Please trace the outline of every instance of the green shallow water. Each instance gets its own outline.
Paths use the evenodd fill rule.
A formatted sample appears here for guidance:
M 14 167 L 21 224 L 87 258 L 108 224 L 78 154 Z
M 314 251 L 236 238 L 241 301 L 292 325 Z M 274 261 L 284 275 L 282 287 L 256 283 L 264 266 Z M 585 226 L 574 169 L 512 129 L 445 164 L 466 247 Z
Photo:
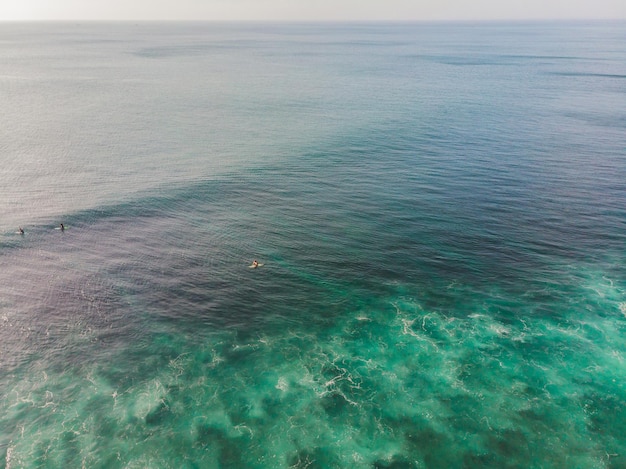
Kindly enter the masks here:
M 283 320 L 279 323 L 222 332 L 186 331 L 154 326 L 121 352 L 100 350 L 98 363 L 80 363 L 81 357 L 70 367 L 51 369 L 41 358 L 16 371 L 23 377 L 6 390 L 2 405 L 4 431 L 15 436 L 6 446 L 7 467 L 349 467 L 618 467 L 624 453 L 626 354 L 623 338 L 626 326 L 624 294 L 610 279 L 593 272 L 575 272 L 567 304 L 542 304 L 562 311 L 555 319 L 538 314 L 525 298 L 469 295 L 463 285 L 451 283 L 445 293 L 459 304 L 452 309 L 424 310 L 418 298 L 398 294 L 368 302 L 347 302 L 341 308 L 344 314 L 326 323 Z M 72 340 L 92 342 L 97 349 L 99 338 L 87 335 Z M 590 314 L 592 308 L 606 314 Z M 517 311 L 514 319 L 505 312 Z

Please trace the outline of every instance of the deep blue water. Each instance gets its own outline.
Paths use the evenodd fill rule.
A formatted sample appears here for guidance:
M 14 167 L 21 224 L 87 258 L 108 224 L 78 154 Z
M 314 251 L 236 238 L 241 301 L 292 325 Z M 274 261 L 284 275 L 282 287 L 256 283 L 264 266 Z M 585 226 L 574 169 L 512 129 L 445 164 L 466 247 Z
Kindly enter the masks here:
M 147 23 L 129 24 L 0 24 L 0 379 L 0 467 L 240 468 L 615 468 L 626 467 L 626 48 L 626 22 L 589 23 L 273 24 Z M 254 258 L 264 266 L 248 268 Z

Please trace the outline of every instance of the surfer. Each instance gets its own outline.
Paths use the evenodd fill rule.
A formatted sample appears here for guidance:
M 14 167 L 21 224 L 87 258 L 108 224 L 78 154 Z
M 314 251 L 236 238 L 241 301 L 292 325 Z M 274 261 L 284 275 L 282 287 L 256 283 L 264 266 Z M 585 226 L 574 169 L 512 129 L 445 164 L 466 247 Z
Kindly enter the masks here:
M 61 231 L 64 231 L 65 229 L 63 222 L 62 224 L 61 222 L 60 227 Z
M 263 266 L 265 264 L 260 263 L 255 259 L 249 267 L 249 268 L 254 269 L 258 268 Z
M 19 227 L 19 233 L 20 235 L 24 235 L 24 231 L 22 227 Z

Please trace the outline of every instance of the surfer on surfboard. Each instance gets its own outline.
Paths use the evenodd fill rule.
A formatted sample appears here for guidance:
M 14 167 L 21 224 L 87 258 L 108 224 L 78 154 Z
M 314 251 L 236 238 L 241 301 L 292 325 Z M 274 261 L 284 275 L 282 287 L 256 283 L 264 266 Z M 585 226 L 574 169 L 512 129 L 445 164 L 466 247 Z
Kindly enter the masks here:
M 249 267 L 250 268 L 256 268 L 261 267 L 265 264 L 260 263 L 255 259 Z

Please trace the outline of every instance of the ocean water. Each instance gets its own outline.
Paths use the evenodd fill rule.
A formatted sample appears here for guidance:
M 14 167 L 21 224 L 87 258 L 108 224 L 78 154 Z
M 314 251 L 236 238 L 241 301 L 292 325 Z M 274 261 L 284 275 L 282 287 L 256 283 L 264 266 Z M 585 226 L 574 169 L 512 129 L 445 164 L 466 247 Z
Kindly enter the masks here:
M 0 468 L 625 468 L 626 456 L 626 22 L 594 23 L 275 24 L 147 23 L 0 23 Z M 264 266 L 248 268 L 254 258 Z

